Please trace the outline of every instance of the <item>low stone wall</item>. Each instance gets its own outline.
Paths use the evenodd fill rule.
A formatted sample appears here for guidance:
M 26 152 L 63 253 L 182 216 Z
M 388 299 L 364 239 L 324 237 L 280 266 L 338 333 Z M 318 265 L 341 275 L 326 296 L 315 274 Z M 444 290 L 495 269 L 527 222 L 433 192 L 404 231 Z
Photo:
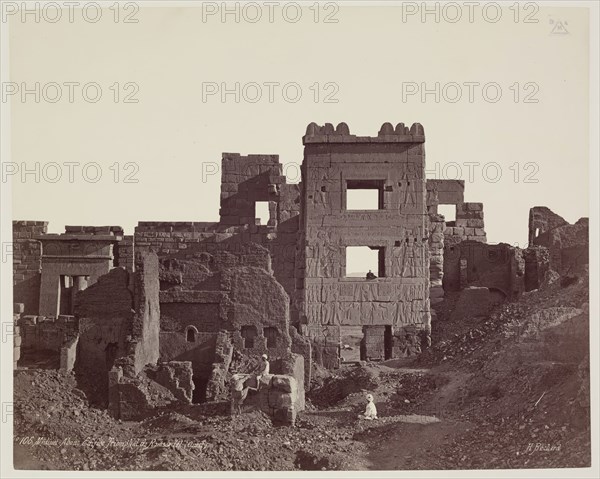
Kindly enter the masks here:
M 78 324 L 73 316 L 62 315 L 57 318 L 41 316 L 26 315 L 20 316 L 18 324 L 22 341 L 21 346 L 24 350 L 28 349 L 40 351 L 53 351 L 60 352 L 66 336 L 75 334 L 77 330 Z
M 123 372 L 123 368 L 118 363 L 108 374 L 109 387 L 108 391 L 109 401 L 108 409 L 113 417 L 124 420 L 140 420 L 153 414 L 161 407 L 186 405 L 191 404 L 194 386 L 192 378 L 193 374 L 191 362 L 186 361 L 178 362 L 175 361 L 156 365 L 149 365 L 135 377 L 126 376 Z M 125 357 L 122 362 L 127 362 Z

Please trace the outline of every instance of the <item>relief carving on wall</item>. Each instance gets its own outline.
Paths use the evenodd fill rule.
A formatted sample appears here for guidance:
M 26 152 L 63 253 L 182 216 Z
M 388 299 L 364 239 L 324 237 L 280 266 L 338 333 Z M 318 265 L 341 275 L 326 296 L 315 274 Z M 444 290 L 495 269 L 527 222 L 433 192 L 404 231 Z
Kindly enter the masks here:
M 311 241 L 307 239 L 307 263 L 306 276 L 309 277 L 331 278 L 340 277 L 341 269 L 341 261 L 342 247 L 339 242 L 332 241 L 331 234 L 321 230 L 317 232 L 317 238 Z

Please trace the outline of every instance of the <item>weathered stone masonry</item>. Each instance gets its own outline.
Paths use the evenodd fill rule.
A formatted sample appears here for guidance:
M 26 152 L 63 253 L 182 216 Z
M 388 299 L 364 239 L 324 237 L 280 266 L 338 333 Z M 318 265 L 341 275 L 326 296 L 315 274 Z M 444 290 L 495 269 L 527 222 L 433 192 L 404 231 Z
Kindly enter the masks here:
M 44 248 L 32 259 L 35 272 L 41 271 L 40 309 L 48 316 L 72 313 L 66 297 L 90 286 L 117 265 L 132 272 L 134 252 L 153 252 L 158 255 L 160 288 L 160 360 L 191 360 L 198 375 L 208 382 L 212 372 L 217 336 L 222 329 L 232 331 L 234 345 L 256 355 L 264 351 L 278 358 L 290 349 L 305 356 L 306 381 L 310 376 L 311 357 L 331 368 L 340 364 L 340 344 L 358 340 L 353 359 L 398 357 L 417 353 L 427 344 L 430 327 L 430 288 L 435 299 L 442 297 L 444 239 L 448 230 L 436 209 L 438 204 L 454 204 L 464 209 L 464 183 L 425 179 L 424 131 L 421 125 L 384 124 L 375 138 L 351 135 L 348 126 L 342 122 L 339 126 L 310 124 L 303 139 L 305 151 L 300 185 L 287 185 L 278 156 L 223 153 L 219 222 L 139 222 L 133 237 L 125 236 L 119 227 L 68 227 L 64 235 L 37 235 Z M 287 296 L 289 321 L 269 324 L 264 314 L 251 321 L 252 311 L 241 311 L 233 322 L 225 280 L 233 267 L 258 266 L 276 279 Z M 353 246 L 367 246 L 378 251 L 380 259 L 379 278 L 373 281 L 346 277 L 346 248 Z M 380 204 L 378 210 L 349 210 L 345 202 L 348 189 L 377 189 Z M 269 202 L 269 218 L 266 226 L 256 219 L 256 203 L 260 201 Z M 252 243 L 264 248 L 259 254 L 248 249 Z M 49 255 L 42 253 L 51 247 L 59 253 Z M 237 270 L 236 282 L 244 275 Z M 259 288 L 254 294 L 265 296 Z M 290 324 L 297 330 L 289 334 Z
M 419 352 L 420 335 L 428 336 L 430 328 L 429 295 L 429 227 L 426 206 L 424 132 L 420 124 L 414 124 L 410 129 L 401 124 L 394 128 L 389 122 L 383 125 L 377 137 L 359 137 L 350 134 L 347 124 L 342 123 L 334 130 L 332 125 L 309 125 L 304 139 L 305 151 L 302 173 L 301 261 L 298 272 L 304 330 L 314 343 L 318 359 L 328 366 L 337 366 L 339 344 L 350 342 L 356 326 L 364 327 L 363 356 L 389 358 Z M 373 281 L 346 277 L 346 247 L 365 246 L 378 249 L 380 257 L 379 278 Z M 347 191 L 354 188 L 375 189 L 379 195 L 379 210 L 349 210 L 346 203 Z
M 49 350 L 63 369 L 96 368 L 106 374 L 109 405 L 114 414 L 128 419 L 157 407 L 150 398 L 160 396 L 162 402 L 198 402 L 225 397 L 228 371 L 236 365 L 237 352 L 250 359 L 268 353 L 275 373 L 293 379 L 278 379 L 281 389 L 266 387 L 264 402 L 255 397 L 258 406 L 290 423 L 303 407 L 303 387 L 310 384 L 311 361 L 336 368 L 342 360 L 386 359 L 417 354 L 430 344 L 432 305 L 443 300 L 445 292 L 469 287 L 486 288 L 509 300 L 540 285 L 549 267 L 564 272 L 584 261 L 588 223 L 583 219 L 573 226 L 543 207 L 532 208 L 530 223 L 530 248 L 523 250 L 505 244 L 487 245 L 482 203 L 464 202 L 464 181 L 425 179 L 425 134 L 422 126 L 384 123 L 376 137 L 353 136 L 346 124 L 319 126 L 311 122 L 305 134 L 301 184 L 287 184 L 277 155 L 223 154 L 219 222 L 140 222 L 130 237 L 118 226 L 67 226 L 64 235 L 47 234 L 47 222 L 15 221 L 13 226 L 15 319 L 16 323 L 15 361 L 25 361 L 30 351 Z M 349 277 L 345 262 L 349 247 L 366 246 L 378 253 L 377 279 Z M 355 189 L 374 190 L 379 205 L 375 210 L 348 209 L 348 192 Z M 257 202 L 268 203 L 269 219 L 264 225 L 256 217 Z M 456 207 L 456 219 L 448 222 L 438 211 L 440 204 Z M 169 398 L 151 392 L 155 383 L 167 389 Z

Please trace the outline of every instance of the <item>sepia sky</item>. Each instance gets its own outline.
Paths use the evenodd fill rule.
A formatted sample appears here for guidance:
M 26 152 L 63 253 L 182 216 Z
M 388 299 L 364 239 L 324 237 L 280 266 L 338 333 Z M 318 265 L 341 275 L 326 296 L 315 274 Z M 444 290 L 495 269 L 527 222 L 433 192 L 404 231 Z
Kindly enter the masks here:
M 421 123 L 425 128 L 428 178 L 466 179 L 465 201 L 483 202 L 488 242 L 526 243 L 529 207 L 546 205 L 572 223 L 588 213 L 589 126 L 588 121 L 588 11 L 583 8 L 504 9 L 494 23 L 496 12 L 479 6 L 472 12 L 459 1 L 460 12 L 447 9 L 422 16 L 419 2 L 396 6 L 323 6 L 298 12 L 281 1 L 273 11 L 259 1 L 260 12 L 249 8 L 221 17 L 220 2 L 201 8 L 143 8 L 128 11 L 102 10 L 102 18 L 94 24 L 77 10 L 71 23 L 67 17 L 52 24 L 43 17 L 39 23 L 12 14 L 9 25 L 10 78 L 18 92 L 11 95 L 11 142 L 13 219 L 50 220 L 50 232 L 62 232 L 65 225 L 122 225 L 130 235 L 138 221 L 218 221 L 220 179 L 219 168 L 222 152 L 279 154 L 290 183 L 298 181 L 303 152 L 302 139 L 308 122 L 348 123 L 352 135 L 375 136 L 383 122 Z M 21 97 L 24 86 L 34 92 Z M 21 177 L 24 166 L 34 172 Z M 222 98 L 223 87 L 231 91 Z

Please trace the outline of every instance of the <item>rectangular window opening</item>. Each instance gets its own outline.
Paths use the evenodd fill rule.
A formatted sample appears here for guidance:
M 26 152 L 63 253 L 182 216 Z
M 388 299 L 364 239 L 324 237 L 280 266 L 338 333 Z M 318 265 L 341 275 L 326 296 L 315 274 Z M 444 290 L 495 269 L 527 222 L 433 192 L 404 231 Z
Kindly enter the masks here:
M 438 214 L 444 215 L 445 221 L 447 226 L 453 226 L 456 219 L 456 205 L 444 205 L 440 204 L 438 207 Z
M 369 273 L 378 277 L 385 277 L 385 248 L 381 247 L 359 246 L 346 246 L 346 277 L 358 278 L 362 278 L 366 279 Z
M 269 205 L 269 201 L 255 201 L 255 218 L 259 220 L 259 225 L 267 225 L 270 218 Z
M 384 180 L 347 180 L 346 189 L 346 210 L 379 210 L 384 208 L 383 200 L 384 196 Z

